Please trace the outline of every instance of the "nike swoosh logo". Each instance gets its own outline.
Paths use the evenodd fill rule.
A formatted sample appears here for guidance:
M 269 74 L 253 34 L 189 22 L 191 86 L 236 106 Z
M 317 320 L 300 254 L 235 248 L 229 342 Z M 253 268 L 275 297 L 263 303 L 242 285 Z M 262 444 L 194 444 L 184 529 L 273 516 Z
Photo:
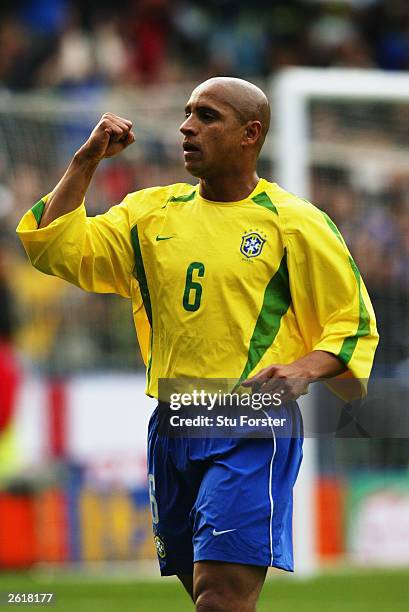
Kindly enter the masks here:
M 213 530 L 213 536 L 218 536 L 225 533 L 236 531 L 236 529 L 231 529 L 220 531 L 216 531 L 214 528 Z
M 169 236 L 163 236 L 157 235 L 156 240 L 156 241 L 167 240 L 172 238 L 176 236 L 173 235 Z

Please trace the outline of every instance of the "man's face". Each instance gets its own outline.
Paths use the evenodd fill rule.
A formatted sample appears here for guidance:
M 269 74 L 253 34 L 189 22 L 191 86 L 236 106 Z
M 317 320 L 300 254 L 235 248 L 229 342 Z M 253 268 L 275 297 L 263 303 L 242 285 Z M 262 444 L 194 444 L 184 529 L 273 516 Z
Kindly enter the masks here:
M 218 94 L 216 88 L 207 86 L 199 86 L 192 94 L 185 108 L 185 120 L 179 128 L 184 137 L 183 144 L 185 167 L 189 173 L 198 178 L 209 178 L 213 176 L 223 174 L 236 167 L 241 153 L 241 144 L 245 127 L 240 122 L 238 116 L 233 107 Z

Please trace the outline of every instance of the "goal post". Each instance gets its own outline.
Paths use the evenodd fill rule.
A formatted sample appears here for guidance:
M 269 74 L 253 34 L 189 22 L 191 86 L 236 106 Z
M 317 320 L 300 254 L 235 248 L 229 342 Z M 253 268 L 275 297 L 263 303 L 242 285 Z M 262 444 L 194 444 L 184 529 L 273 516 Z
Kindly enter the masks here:
M 290 68 L 283 71 L 272 82 L 270 96 L 273 105 L 274 137 L 271 147 L 272 158 L 276 161 L 274 178 L 283 188 L 320 205 L 314 198 L 317 188 L 314 172 L 318 175 L 318 183 L 324 177 L 326 184 L 331 189 L 332 176 L 342 175 L 341 183 L 360 196 L 352 206 L 373 216 L 372 203 L 386 220 L 393 203 L 385 198 L 381 188 L 398 172 L 409 182 L 409 157 L 405 133 L 409 134 L 409 74 L 386 73 L 378 70 Z M 306 438 L 304 448 L 304 458 L 295 490 L 294 532 L 296 574 L 302 577 L 314 573 L 318 567 L 317 540 L 315 530 L 317 523 L 315 488 L 318 474 L 318 441 L 313 438 Z M 311 397 L 302 403 L 303 418 L 308 418 L 315 399 Z M 366 176 L 376 178 L 374 186 L 369 178 L 365 186 Z M 331 203 L 327 202 L 328 211 L 331 216 Z M 319 120 L 313 114 L 318 109 Z
M 275 137 L 273 145 L 273 157 L 277 160 L 276 177 L 282 188 L 295 192 L 305 198 L 309 197 L 309 184 L 308 171 L 309 163 L 308 140 L 309 121 L 308 116 L 308 105 L 313 100 L 375 101 L 386 102 L 409 102 L 409 74 L 388 73 L 377 70 L 289 68 L 283 71 L 274 81 L 271 94 L 275 123 Z

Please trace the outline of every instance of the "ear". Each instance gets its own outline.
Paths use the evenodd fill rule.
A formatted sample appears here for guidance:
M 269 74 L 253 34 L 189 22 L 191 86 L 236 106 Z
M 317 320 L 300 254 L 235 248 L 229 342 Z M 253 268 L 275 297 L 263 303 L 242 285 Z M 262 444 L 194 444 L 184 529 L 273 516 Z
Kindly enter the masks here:
M 262 131 L 262 127 L 261 122 L 257 120 L 253 120 L 248 122 L 245 127 L 242 140 L 242 146 L 247 147 L 256 145 L 259 140 L 261 136 Z

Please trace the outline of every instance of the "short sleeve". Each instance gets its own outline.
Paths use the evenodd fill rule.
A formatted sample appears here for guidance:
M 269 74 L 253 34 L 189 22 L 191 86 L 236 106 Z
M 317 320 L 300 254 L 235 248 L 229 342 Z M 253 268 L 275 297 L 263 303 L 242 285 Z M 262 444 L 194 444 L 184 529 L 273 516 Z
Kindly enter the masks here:
M 24 215 L 17 228 L 17 233 L 23 244 L 31 263 L 42 272 L 59 277 L 88 291 L 104 293 L 116 293 L 125 297 L 130 297 L 132 272 L 134 263 L 128 208 L 126 201 L 110 209 L 107 213 L 93 217 L 87 217 L 84 203 L 80 204 L 76 209 L 56 219 L 44 228 L 37 228 L 48 196 L 46 196 Z
M 353 378 L 360 379 L 362 387 L 366 387 L 366 382 L 369 377 L 378 340 L 375 316 L 368 293 L 357 266 L 348 250 L 342 237 L 332 220 L 312 204 L 300 205 L 300 214 L 289 224 L 285 233 L 285 240 L 288 252 L 288 262 L 291 293 L 296 316 L 300 330 L 306 344 L 310 350 L 320 350 L 332 353 L 347 367 L 347 371 L 339 378 Z

